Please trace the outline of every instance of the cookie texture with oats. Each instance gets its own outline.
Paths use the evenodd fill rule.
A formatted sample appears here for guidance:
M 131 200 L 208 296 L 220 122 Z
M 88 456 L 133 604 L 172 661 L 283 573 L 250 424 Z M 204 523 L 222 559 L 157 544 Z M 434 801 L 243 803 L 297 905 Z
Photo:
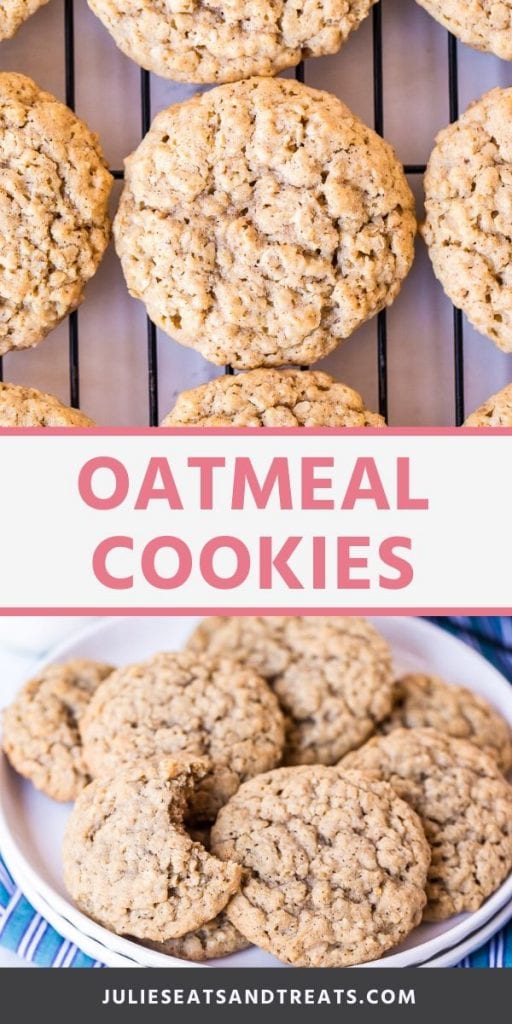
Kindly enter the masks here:
M 7 39 L 12 37 L 24 21 L 25 21 L 41 7 L 46 4 L 49 0 L 2 0 L 0 11 L 0 41 Z
M 161 426 L 248 427 L 385 427 L 384 417 L 367 411 L 360 395 L 348 386 L 334 380 L 329 374 L 319 371 L 281 370 L 266 369 L 249 371 L 243 374 L 220 376 L 197 388 L 184 392 L 178 397 L 175 407 L 163 421 Z
M 367 621 L 351 617 L 214 617 L 203 620 L 188 642 L 189 650 L 214 656 L 229 651 L 267 680 L 278 699 L 284 714 L 286 727 L 285 764 L 333 764 L 346 752 L 361 745 L 374 732 L 376 725 L 390 714 L 392 705 L 393 676 L 390 651 L 387 643 Z
M 512 0 L 416 0 L 420 5 L 449 31 L 459 38 L 462 42 L 476 49 L 492 53 L 506 60 L 512 60 Z
M 465 313 L 472 325 L 505 352 L 512 352 L 512 238 L 511 215 L 512 155 L 512 89 L 496 88 L 469 107 L 459 120 L 439 133 L 425 175 L 426 219 L 422 229 L 436 276 L 454 305 Z
M 289 80 L 254 78 L 205 92 L 159 113 L 139 148 L 126 160 L 125 184 L 114 226 L 116 245 L 130 293 L 143 301 L 152 320 L 180 343 L 198 350 L 211 362 L 243 369 L 315 362 L 327 354 L 361 325 L 393 301 L 413 261 L 415 226 L 414 201 L 401 166 L 391 146 L 369 129 L 337 98 Z
M 235 863 L 223 863 L 190 837 L 183 826 L 184 809 L 196 780 L 202 776 L 206 766 L 197 760 L 188 763 L 165 759 L 129 767 L 111 777 L 105 776 L 92 782 L 80 795 L 67 824 L 63 848 L 64 878 L 67 889 L 80 908 L 92 918 L 117 933 L 155 941 L 165 941 L 199 927 L 219 913 L 239 887 L 242 872 Z
M 468 740 L 495 758 L 501 770 L 506 774 L 512 766 L 512 734 L 508 722 L 483 698 L 467 688 L 446 683 L 438 677 L 417 673 L 407 675 L 397 681 L 394 690 L 394 702 L 392 714 L 378 726 L 378 731 L 388 734 L 398 728 L 416 728 L 429 727 L 453 737 Z
M 501 773 L 494 758 L 466 740 L 457 739 L 430 729 L 399 729 L 386 736 L 374 737 L 364 746 L 346 756 L 339 765 L 342 771 L 355 769 L 389 782 L 400 797 L 407 801 L 420 817 L 432 850 L 432 858 L 427 885 L 428 904 L 424 915 L 426 920 L 442 920 L 463 912 L 477 910 L 508 876 L 512 868 L 512 788 Z
M 269 76 L 299 63 L 303 58 L 336 53 L 369 13 L 376 0 L 304 0 L 299 4 L 294 0 L 174 0 L 141 0 L 135 5 L 129 0 L 88 0 L 89 5 L 110 32 L 121 50 L 141 66 L 159 75 L 183 82 L 212 83 L 230 82 L 256 75 Z
M 229 919 L 224 909 L 212 920 L 207 922 L 198 928 L 176 939 L 171 939 L 163 943 L 144 943 L 149 947 L 160 953 L 182 959 L 199 962 L 225 957 L 247 949 L 251 944 L 238 930 Z M 189 829 L 191 836 L 198 841 L 210 851 L 211 847 L 210 829 Z
M 209 960 L 223 958 L 249 948 L 251 944 L 238 930 L 228 917 L 224 910 L 212 920 L 179 938 L 171 939 L 161 943 L 144 943 L 149 947 L 162 954 L 194 962 L 203 962 Z
M 113 670 L 110 665 L 84 659 L 75 659 L 61 664 L 50 664 L 24 686 L 3 715 L 3 749 L 14 768 L 37 788 L 55 800 L 65 802 L 74 800 L 90 779 L 83 758 L 80 730 L 80 723 L 92 696 Z
M 122 668 L 113 673 L 102 692 L 92 701 L 81 727 L 85 760 L 94 779 L 113 774 L 124 765 L 158 756 L 182 755 L 209 757 L 211 769 L 194 789 L 191 806 L 191 818 L 202 822 L 214 820 L 219 809 L 247 778 L 274 767 L 281 759 L 284 740 L 284 723 L 276 697 L 254 670 L 224 656 L 212 657 L 185 651 L 181 653 L 160 653 L 143 663 Z
M 469 427 L 512 427 L 512 384 L 509 384 L 499 392 L 492 396 L 481 406 L 470 415 L 466 420 L 464 426 Z
M 419 818 L 388 784 L 373 781 L 356 772 L 339 773 L 337 769 L 317 765 L 277 769 L 246 783 L 221 811 L 212 831 L 212 848 L 219 858 L 238 862 L 243 868 L 242 886 L 225 911 L 233 923 L 249 940 L 288 963 L 304 967 L 343 967 L 376 959 L 403 940 L 420 921 L 425 903 L 425 888 L 430 852 Z
M 63 318 L 81 303 L 86 282 L 94 275 L 110 238 L 110 225 L 107 208 L 112 182 L 96 135 L 69 109 L 25 76 L 8 72 L 0 72 L 0 229 L 3 242 L 0 254 L 0 354 L 37 345 Z
M 78 410 L 65 406 L 59 399 L 52 395 L 44 393 L 32 388 L 0 382 L 0 427 L 93 427 L 95 422 Z

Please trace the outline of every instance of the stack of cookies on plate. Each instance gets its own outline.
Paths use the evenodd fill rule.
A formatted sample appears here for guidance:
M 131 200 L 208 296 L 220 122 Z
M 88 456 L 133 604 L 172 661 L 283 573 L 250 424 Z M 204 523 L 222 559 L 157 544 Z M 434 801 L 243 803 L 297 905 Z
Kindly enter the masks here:
M 181 653 L 158 653 L 146 662 L 118 669 L 85 660 L 51 666 L 24 687 L 3 718 L 3 747 L 13 766 L 53 799 L 76 802 L 68 821 L 63 852 L 65 885 L 82 911 L 107 928 L 173 956 L 199 961 L 228 955 L 254 944 L 287 963 L 305 966 L 344 966 L 377 959 L 402 942 L 421 920 L 440 920 L 480 907 L 512 871 L 512 788 L 504 777 L 512 766 L 512 738 L 507 722 L 476 693 L 423 674 L 395 679 L 388 644 L 368 622 L 356 618 L 262 617 L 204 619 Z

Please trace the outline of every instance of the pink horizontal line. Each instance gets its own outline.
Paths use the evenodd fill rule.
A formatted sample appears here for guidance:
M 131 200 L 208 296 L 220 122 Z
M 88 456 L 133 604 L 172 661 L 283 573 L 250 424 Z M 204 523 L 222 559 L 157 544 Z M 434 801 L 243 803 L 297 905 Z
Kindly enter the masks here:
M 392 608 L 340 606 L 334 607 L 243 607 L 239 606 L 233 607 L 203 607 L 157 608 L 145 607 L 73 607 L 69 608 L 55 607 L 22 607 L 0 608 L 0 616 L 117 616 L 151 616 L 174 617 L 222 615 L 236 616 L 255 615 L 306 615 L 310 616 L 339 615 L 363 616 L 367 615 L 394 616 L 398 615 L 405 616 L 457 615 L 494 616 L 512 614 L 512 606 L 504 607 L 485 607 L 481 608 L 453 606 L 447 607 L 398 607 Z
M 226 428 L 197 427 L 173 428 L 34 428 L 12 427 L 14 428 L 0 428 L 0 436 L 12 436 L 16 437 L 33 436 L 43 437 L 58 436 L 74 437 L 78 436 L 97 437 L 153 437 L 220 436 L 224 437 L 235 436 L 253 437 L 278 436 L 350 436 L 363 437 L 367 436 L 385 439 L 389 437 L 456 437 L 463 438 L 467 436 L 512 436 L 512 428 L 497 427 L 473 428 L 441 428 L 419 427 L 409 428 L 401 427 L 375 428 Z

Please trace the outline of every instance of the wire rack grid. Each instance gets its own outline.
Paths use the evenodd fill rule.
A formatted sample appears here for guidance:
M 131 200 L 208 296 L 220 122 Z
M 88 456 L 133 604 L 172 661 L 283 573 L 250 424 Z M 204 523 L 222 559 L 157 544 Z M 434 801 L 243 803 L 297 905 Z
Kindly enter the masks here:
M 384 135 L 384 81 L 382 0 L 372 8 L 372 43 L 373 105 L 374 127 L 378 134 Z M 157 426 L 159 422 L 159 385 L 157 329 L 150 319 L 146 317 L 147 351 L 147 386 L 148 420 L 150 426 Z M 456 425 L 460 425 L 464 420 L 464 330 L 462 313 L 453 307 L 454 408 Z M 388 348 L 388 314 L 383 310 L 376 319 L 376 350 L 379 412 L 388 419 L 388 391 L 389 371 Z M 75 19 L 74 0 L 64 0 L 64 47 L 65 99 L 68 106 L 75 110 Z M 69 402 L 74 407 L 80 406 L 80 368 L 79 313 L 75 310 L 68 319 Z M 447 45 L 449 112 L 452 123 L 459 115 L 459 87 L 457 39 L 447 32 Z M 151 97 L 151 73 L 140 70 L 140 124 L 142 137 L 148 132 L 152 120 Z M 425 164 L 405 164 L 406 175 L 422 176 L 425 170 Z M 296 78 L 302 82 L 307 81 L 307 65 L 303 62 L 296 69 Z M 123 170 L 113 169 L 114 179 L 123 180 Z M 3 380 L 3 364 L 0 356 L 0 380 Z M 226 366 L 225 373 L 232 373 L 232 367 Z

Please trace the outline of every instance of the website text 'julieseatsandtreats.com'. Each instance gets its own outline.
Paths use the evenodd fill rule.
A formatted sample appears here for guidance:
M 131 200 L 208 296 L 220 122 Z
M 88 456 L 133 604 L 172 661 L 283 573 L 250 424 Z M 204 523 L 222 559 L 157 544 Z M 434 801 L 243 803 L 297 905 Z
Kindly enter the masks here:
M 295 1016 L 426 1019 L 446 1004 L 478 1017 L 505 997 L 512 957 L 512 635 L 509 448 L 512 443 L 512 189 L 511 120 L 512 0 L 490 10 L 458 0 L 282 0 L 183 2 L 108 0 L 3 0 L 0 12 L 0 474 L 0 962 L 4 1002 L 30 1014 L 44 1004 L 88 1019 L 149 1014 L 194 1019 L 277 1010 Z

